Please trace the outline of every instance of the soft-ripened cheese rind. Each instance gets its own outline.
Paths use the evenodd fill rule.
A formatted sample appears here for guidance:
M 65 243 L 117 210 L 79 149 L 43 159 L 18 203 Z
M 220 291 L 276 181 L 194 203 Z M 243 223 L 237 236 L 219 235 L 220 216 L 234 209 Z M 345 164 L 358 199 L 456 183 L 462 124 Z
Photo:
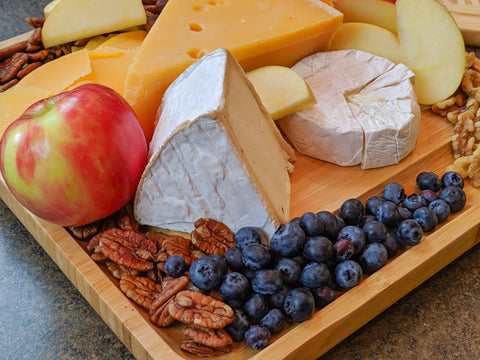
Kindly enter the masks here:
M 153 120 L 163 94 L 171 82 L 186 68 L 200 57 L 218 48 L 228 48 L 246 71 L 267 65 L 277 65 L 290 66 L 302 58 L 315 52 L 326 50 L 335 31 L 342 24 L 343 14 L 319 0 L 275 0 L 257 1 L 253 0 L 235 1 L 218 1 L 212 2 L 193 0 L 170 0 L 165 7 L 147 36 L 129 71 L 126 79 L 124 96 L 134 109 L 144 129 L 148 141 L 151 137 L 154 129 Z
M 223 222 L 234 231 L 243 226 L 259 226 L 271 235 L 279 224 L 289 219 L 290 186 L 288 170 L 291 166 L 288 152 L 284 150 L 286 145 L 239 64 L 227 50 L 219 49 L 199 60 L 191 66 L 174 81 L 165 94 L 159 112 L 158 124 L 150 145 L 150 160 L 138 188 L 134 203 L 135 216 L 140 223 L 181 231 L 192 231 L 194 222 L 200 217 L 210 217 Z
M 385 166 L 397 163 L 412 151 L 416 142 L 420 121 L 420 110 L 413 87 L 414 73 L 402 64 L 396 65 L 387 59 L 356 50 L 342 50 L 315 54 L 303 59 L 293 67 L 305 80 L 314 93 L 317 103 L 309 108 L 280 120 L 279 124 L 296 149 L 303 154 L 344 166 L 360 164 L 364 169 Z

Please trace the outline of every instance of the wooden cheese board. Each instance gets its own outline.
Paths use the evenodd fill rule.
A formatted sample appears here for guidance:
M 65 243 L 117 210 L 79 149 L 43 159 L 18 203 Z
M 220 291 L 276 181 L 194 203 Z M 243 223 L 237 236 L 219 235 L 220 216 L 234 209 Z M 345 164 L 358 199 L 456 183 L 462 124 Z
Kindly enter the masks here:
M 252 350 L 244 344 L 236 344 L 232 353 L 215 358 L 220 359 L 315 359 L 326 352 L 452 261 L 479 242 L 480 218 L 480 190 L 472 188 L 467 180 L 466 186 L 467 204 L 464 210 L 453 215 L 433 232 L 426 235 L 420 244 L 401 253 L 375 274 L 365 278 L 360 285 L 338 297 L 335 301 L 316 313 L 312 319 L 290 327 L 275 337 L 267 348 L 259 352 Z M 0 184 L 0 195 L 2 199 L 74 285 L 137 359 L 199 359 L 195 356 L 181 351 L 178 346 L 183 337 L 179 326 L 163 329 L 151 324 L 145 311 L 133 303 L 120 291 L 118 283 L 103 266 L 96 264 L 85 251 L 85 243 L 76 241 L 64 228 L 44 221 L 33 215 L 17 202 L 2 180 Z M 453 126 L 446 120 L 424 109 L 417 145 L 413 152 L 397 165 L 371 170 L 363 170 L 358 167 L 341 167 L 297 154 L 297 159 L 292 177 L 291 217 L 300 216 L 304 211 L 337 210 L 343 201 L 350 198 L 357 198 L 363 201 L 373 195 L 379 195 L 383 186 L 392 180 L 401 183 L 409 194 L 415 191 L 415 176 L 422 171 L 432 171 L 440 175 L 453 160 L 450 142 Z M 0 42 L 0 48 L 13 43 L 13 39 L 7 42 Z

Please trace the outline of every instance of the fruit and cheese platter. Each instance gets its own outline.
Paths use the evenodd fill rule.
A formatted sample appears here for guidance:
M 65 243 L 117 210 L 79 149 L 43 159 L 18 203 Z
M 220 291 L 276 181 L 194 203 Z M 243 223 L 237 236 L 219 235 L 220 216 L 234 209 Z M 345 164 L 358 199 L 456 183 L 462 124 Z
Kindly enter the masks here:
M 254 2 L 209 1 L 202 5 L 189 1 L 152 2 L 106 0 L 99 6 L 109 13 L 108 22 L 101 10 L 88 18 L 88 29 L 72 20 L 81 13 L 91 14 L 95 1 L 55 0 L 45 8 L 45 21 L 31 20 L 34 32 L 0 43 L 5 55 L 0 93 L 1 198 L 137 359 L 195 359 L 202 355 L 223 359 L 316 359 L 480 241 L 480 145 L 474 119 L 479 113 L 480 61 L 473 53 L 467 54 L 460 30 L 446 9 L 433 0 L 361 0 L 367 8 L 394 19 L 397 26 L 386 29 L 353 6 L 353 0 L 321 1 L 274 1 L 258 8 Z M 357 17 L 355 22 L 346 22 L 338 9 Z M 240 19 L 241 37 L 229 24 Z M 264 26 L 271 16 L 279 20 L 277 26 Z M 187 25 L 177 26 L 179 13 Z M 48 60 L 36 66 L 39 55 Z M 115 16 L 128 10 L 128 17 Z

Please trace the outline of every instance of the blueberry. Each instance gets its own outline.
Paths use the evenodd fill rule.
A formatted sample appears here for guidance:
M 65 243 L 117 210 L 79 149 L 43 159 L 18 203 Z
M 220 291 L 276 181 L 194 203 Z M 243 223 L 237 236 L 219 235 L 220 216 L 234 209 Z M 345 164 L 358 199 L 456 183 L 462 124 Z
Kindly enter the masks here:
M 406 197 L 405 191 L 403 187 L 403 186 L 398 183 L 394 182 L 388 184 L 383 188 L 382 193 L 382 197 L 394 203 L 395 205 L 399 205 Z
M 314 299 L 316 308 L 322 308 L 324 307 L 335 299 L 335 291 L 330 287 L 325 285 L 317 288 L 311 289 Z
M 256 324 L 251 326 L 244 334 L 245 341 L 248 346 L 256 350 L 261 350 L 265 348 L 268 344 L 270 340 L 271 334 L 269 330 L 266 326 L 260 324 Z
M 323 236 L 314 236 L 307 239 L 303 249 L 303 256 L 307 259 L 311 261 L 320 262 L 324 262 L 329 260 L 333 258 L 334 254 L 333 244 L 327 237 Z
M 301 254 L 296 256 L 295 256 L 291 258 L 293 260 L 297 262 L 300 266 L 302 268 L 310 261 L 304 257 L 303 254 Z
M 300 225 L 301 217 L 294 217 L 296 218 L 292 218 L 289 222 L 290 223 L 298 225 Z
M 403 202 L 401 207 L 405 207 L 413 213 L 417 208 L 428 206 L 428 204 L 425 198 L 417 194 L 412 194 L 408 196 L 407 196 Z
M 375 242 L 368 244 L 366 248 L 358 260 L 361 265 L 364 273 L 371 274 L 383 267 L 386 263 L 388 258 L 388 253 L 386 247 L 381 243 Z
M 361 229 L 367 222 L 374 220 L 377 220 L 376 216 L 370 214 L 368 215 L 364 215 L 360 221 L 358 225 Z
M 345 239 L 341 239 L 334 243 L 335 256 L 335 260 L 338 262 L 350 259 L 353 256 L 354 252 L 354 247 L 353 243 Z
M 378 207 L 377 215 L 377 219 L 386 226 L 391 228 L 396 227 L 401 220 L 401 216 L 399 211 L 399 207 L 390 201 L 386 201 Z
M 235 233 L 235 240 L 236 246 L 242 249 L 247 245 L 251 243 L 261 243 L 264 236 L 263 232 L 259 228 L 253 227 L 244 227 L 240 229 Z
M 358 225 L 363 215 L 364 211 L 364 207 L 361 201 L 357 199 L 348 199 L 342 204 L 339 210 L 339 215 L 344 221 L 345 225 Z
M 283 303 L 286 293 L 291 290 L 291 288 L 285 285 L 280 290 L 268 296 L 267 297 L 267 302 L 270 308 L 276 308 L 283 309 Z
M 284 284 L 288 285 L 293 286 L 297 285 L 300 280 L 300 276 L 302 268 L 298 262 L 293 259 L 289 258 L 280 258 L 277 262 L 274 268 L 280 271 L 282 275 Z
M 219 289 L 219 291 L 225 299 L 245 299 L 251 292 L 249 280 L 242 274 L 238 272 L 230 272 L 225 276 L 223 281 Z
M 210 290 L 215 289 L 219 287 L 222 281 L 225 274 L 223 269 L 216 257 L 209 255 L 200 258 L 194 261 L 191 266 L 189 272 L 190 279 L 195 286 L 202 290 Z
M 464 191 L 460 187 L 449 185 L 440 191 L 439 195 L 439 199 L 445 200 L 450 206 L 451 214 L 457 212 L 463 209 L 466 203 L 466 196 Z
M 437 216 L 438 223 L 441 223 L 447 220 L 447 219 L 450 214 L 451 210 L 450 211 L 450 206 L 445 200 L 441 199 L 436 199 L 438 200 L 433 201 L 429 204 L 429 208 L 433 209 L 435 213 Z
M 284 313 L 294 322 L 302 322 L 308 319 L 312 316 L 315 309 L 315 302 L 314 298 L 312 294 L 309 290 L 305 288 L 300 287 L 290 290 L 286 295 L 283 304 Z
M 383 243 L 387 251 L 388 258 L 393 258 L 396 254 L 398 251 L 400 247 L 394 233 L 389 231 Z
M 334 271 L 336 283 L 342 288 L 348 289 L 352 288 L 356 286 L 360 283 L 363 273 L 362 268 L 359 263 L 353 260 L 348 260 L 341 262 L 336 266 Z
M 268 305 L 267 305 L 265 297 L 261 294 L 253 293 L 246 301 L 243 308 L 249 319 L 254 321 L 258 321 L 267 313 L 268 309 Z
M 294 223 L 287 223 L 279 226 L 278 228 L 272 236 L 270 242 L 270 248 L 276 253 L 284 257 L 292 257 L 300 254 L 303 248 L 304 244 L 306 240 L 306 235 L 301 226 Z
M 412 219 L 406 219 L 401 222 L 398 227 L 395 235 L 397 240 L 401 245 L 406 246 L 413 246 L 418 244 L 421 240 L 423 236 L 423 231 L 421 225 L 416 221 Z
M 238 247 L 234 246 L 236 247 L 231 247 L 227 249 L 224 256 L 228 266 L 231 270 L 236 271 L 241 270 L 245 267 L 244 266 L 242 258 L 242 250 Z
M 365 211 L 367 215 L 373 215 L 376 217 L 378 209 L 378 207 L 386 201 L 386 199 L 380 196 L 373 196 L 368 199 L 367 200 L 365 204 Z
M 222 276 L 223 276 L 227 273 L 228 269 L 228 266 L 226 261 L 224 257 L 216 254 L 210 254 L 212 255 L 208 255 L 216 264 L 221 270 L 222 272 Z
M 435 173 L 431 172 L 422 172 L 417 175 L 416 182 L 418 189 L 423 190 L 428 189 L 437 192 L 441 189 L 442 183 L 440 178 Z
M 324 232 L 324 236 L 328 237 L 330 240 L 334 241 L 336 238 L 338 233 L 343 226 L 345 226 L 343 219 L 328 211 L 321 211 L 316 214 L 321 219 L 325 226 Z
M 460 174 L 456 172 L 452 171 L 449 171 L 444 174 L 441 179 L 443 187 L 452 186 L 456 186 L 463 189 L 464 185 L 464 180 Z
M 353 256 L 359 255 L 362 252 L 366 245 L 366 238 L 365 234 L 362 229 L 354 226 L 346 226 L 339 232 L 337 242 L 344 239 L 352 243 L 354 247 L 354 251 Z
M 234 314 L 233 321 L 229 324 L 224 327 L 225 331 L 231 336 L 233 341 L 238 343 L 243 341 L 245 332 L 249 329 L 249 321 L 248 317 L 245 312 L 241 309 L 234 309 Z
M 304 267 L 301 274 L 301 281 L 303 285 L 309 288 L 315 288 L 327 284 L 330 278 L 330 272 L 328 267 L 323 263 L 318 263 L 312 262 Z
M 434 210 L 428 207 L 424 207 L 417 209 L 413 214 L 413 219 L 419 223 L 422 228 L 423 232 L 429 232 L 434 230 L 438 223 L 437 215 L 436 214 Z
M 313 236 L 322 234 L 324 232 L 325 226 L 322 221 L 315 213 L 311 212 L 306 212 L 301 216 L 299 224 L 302 228 L 307 236 Z
M 179 255 L 171 255 L 173 256 L 168 257 L 164 265 L 164 270 L 167 275 L 170 276 L 174 278 L 178 278 L 184 274 L 187 268 L 187 266 L 183 257 Z
M 384 242 L 385 240 L 386 235 L 388 231 L 387 227 L 381 222 L 379 221 L 371 221 L 364 225 L 363 229 L 362 229 L 365 234 L 368 243 L 369 242 Z
M 245 301 L 245 299 L 239 298 L 233 298 L 231 299 L 224 299 L 224 300 L 228 305 L 234 309 L 243 309 Z
M 254 270 L 250 268 L 246 267 L 239 271 L 247 278 L 247 279 L 251 281 L 256 274 L 257 270 Z
M 263 269 L 258 271 L 251 281 L 251 285 L 254 292 L 264 295 L 270 295 L 278 291 L 282 288 L 283 284 L 283 279 L 282 274 L 279 270 L 271 269 Z
M 404 207 L 401 206 L 399 207 L 398 208 L 401 220 L 409 219 L 413 218 L 413 213 L 408 209 Z
M 419 195 L 424 198 L 427 202 L 427 204 L 428 204 L 437 199 L 438 199 L 438 194 L 432 190 L 426 189 L 424 190 L 422 190 Z
M 261 320 L 260 323 L 268 328 L 271 334 L 276 334 L 280 332 L 281 332 L 285 325 L 286 321 L 284 313 L 279 309 L 277 308 L 273 308 L 275 309 L 271 309 Z
M 262 244 L 256 243 L 250 243 L 243 248 L 242 253 L 242 261 L 245 266 L 254 270 L 257 270 L 268 267 L 271 263 L 272 259 L 271 258 L 270 249 L 266 246 Z

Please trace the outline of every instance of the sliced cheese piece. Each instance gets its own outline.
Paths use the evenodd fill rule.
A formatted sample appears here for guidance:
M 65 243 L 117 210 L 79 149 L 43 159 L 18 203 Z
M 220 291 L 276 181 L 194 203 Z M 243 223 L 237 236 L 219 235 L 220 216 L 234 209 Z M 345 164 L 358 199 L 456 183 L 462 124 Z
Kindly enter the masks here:
M 244 226 L 258 226 L 271 235 L 279 224 L 289 220 L 290 187 L 289 172 L 292 168 L 289 158 L 294 156 L 293 151 L 284 140 L 239 64 L 226 49 L 218 49 L 194 63 L 173 82 L 165 94 L 160 109 L 158 122 L 150 147 L 150 159 L 138 187 L 134 202 L 134 215 L 140 223 L 178 231 L 192 232 L 196 220 L 202 217 L 213 218 L 224 223 L 234 231 Z
M 15 86 L 4 92 L 0 93 L 0 138 L 8 126 L 23 114 L 28 107 L 38 101 L 54 94 L 49 90 L 33 87 L 18 88 Z
M 137 30 L 118 34 L 112 37 L 97 47 L 92 51 L 88 52 L 92 70 L 89 74 L 77 80 L 72 87 L 76 87 L 81 84 L 90 82 L 100 84 L 111 88 L 123 95 L 126 75 L 131 64 L 146 35 L 145 30 Z
M 317 51 L 326 50 L 335 31 L 341 25 L 343 14 L 319 0 L 273 0 L 261 1 L 249 0 L 239 1 L 169 0 L 162 12 L 149 32 L 127 76 L 124 96 L 135 110 L 146 135 L 147 140 L 151 139 L 154 127 L 153 120 L 163 94 L 169 85 L 185 68 L 204 55 L 218 48 L 228 48 L 246 71 L 267 65 L 277 65 L 290 66 L 302 58 Z
M 300 61 L 293 67 L 305 80 L 312 90 L 317 103 L 309 108 L 282 119 L 278 122 L 288 138 L 300 153 L 343 166 L 361 165 L 362 169 L 375 168 L 395 164 L 408 155 L 414 148 L 417 140 L 421 116 L 419 107 L 413 87 L 414 75 L 403 63 L 396 65 L 387 59 L 357 50 L 342 50 L 315 54 Z
M 37 68 L 22 79 L 19 83 L 15 85 L 16 89 L 31 87 L 36 87 L 48 90 L 53 94 L 63 91 L 74 83 L 78 79 L 85 76 L 91 72 L 91 68 L 87 49 L 83 49 L 63 56 L 45 64 Z

